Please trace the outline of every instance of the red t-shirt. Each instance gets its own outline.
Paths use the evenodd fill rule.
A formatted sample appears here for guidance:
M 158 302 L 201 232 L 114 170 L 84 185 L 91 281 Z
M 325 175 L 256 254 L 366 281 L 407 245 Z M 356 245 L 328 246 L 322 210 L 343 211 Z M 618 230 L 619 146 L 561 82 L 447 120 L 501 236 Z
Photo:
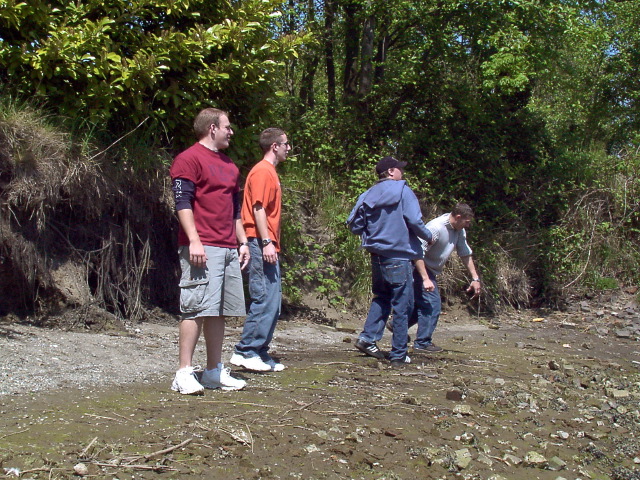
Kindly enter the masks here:
M 269 237 L 273 240 L 277 251 L 280 251 L 280 228 L 281 206 L 281 189 L 279 179 L 274 165 L 263 159 L 252 168 L 247 177 L 244 190 L 244 195 L 241 213 L 244 229 L 248 237 L 259 237 L 253 213 L 253 207 L 256 203 L 260 203 L 264 209 L 267 217 L 267 225 Z
M 215 152 L 197 142 L 175 158 L 170 169 L 170 175 L 172 179 L 180 178 L 188 180 L 195 184 L 195 193 L 192 205 L 196 228 L 203 245 L 231 248 L 237 248 L 237 243 L 234 213 L 234 197 L 239 193 L 239 171 L 230 158 L 219 152 Z M 189 246 L 189 241 L 181 226 L 178 236 L 178 244 Z

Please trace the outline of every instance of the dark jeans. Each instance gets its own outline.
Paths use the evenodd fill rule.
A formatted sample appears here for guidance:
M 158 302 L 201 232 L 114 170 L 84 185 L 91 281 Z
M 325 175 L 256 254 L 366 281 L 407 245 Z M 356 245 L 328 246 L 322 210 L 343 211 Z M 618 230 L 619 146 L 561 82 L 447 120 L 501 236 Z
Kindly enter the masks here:
M 272 264 L 263 261 L 260 239 L 250 238 L 249 245 L 251 258 L 248 267 L 248 282 L 251 301 L 240 341 L 235 347 L 235 351 L 246 358 L 260 356 L 265 362 L 270 358 L 268 351 L 281 310 L 281 282 L 279 262 Z
M 372 254 L 371 262 L 372 274 L 372 290 L 374 295 L 364 327 L 359 337 L 363 341 L 373 343 L 382 337 L 386 322 L 391 312 L 393 312 L 393 328 L 392 347 L 389 357 L 390 361 L 397 359 L 404 360 L 407 353 L 407 333 L 409 316 L 413 308 L 414 299 L 412 270 L 413 266 L 411 260 L 393 259 Z
M 429 277 L 433 283 L 434 287 L 434 291 L 425 291 L 422 284 L 422 279 L 418 272 L 414 270 L 414 296 L 415 304 L 414 309 L 408 324 L 409 327 L 418 324 L 417 336 L 414 342 L 414 348 L 424 348 L 432 344 L 432 336 L 437 324 L 441 310 L 441 300 L 438 289 L 437 282 L 437 276 L 431 271 L 427 269 Z

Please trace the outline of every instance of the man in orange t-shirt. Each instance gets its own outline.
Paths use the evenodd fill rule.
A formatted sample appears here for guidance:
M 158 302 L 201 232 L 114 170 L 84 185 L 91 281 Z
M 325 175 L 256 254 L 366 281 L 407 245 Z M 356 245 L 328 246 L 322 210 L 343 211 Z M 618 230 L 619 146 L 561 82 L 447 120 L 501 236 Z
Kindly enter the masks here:
M 261 133 L 259 143 L 264 154 L 262 160 L 251 169 L 246 181 L 241 214 L 242 221 L 248 240 L 251 257 L 248 268 L 249 290 L 251 301 L 240 341 L 235 347 L 230 363 L 254 371 L 282 371 L 285 367 L 270 356 L 268 351 L 280 313 L 281 303 L 281 280 L 278 256 L 280 248 L 281 189 L 276 167 L 279 163 L 286 160 L 290 147 L 286 133 L 278 128 L 268 128 Z

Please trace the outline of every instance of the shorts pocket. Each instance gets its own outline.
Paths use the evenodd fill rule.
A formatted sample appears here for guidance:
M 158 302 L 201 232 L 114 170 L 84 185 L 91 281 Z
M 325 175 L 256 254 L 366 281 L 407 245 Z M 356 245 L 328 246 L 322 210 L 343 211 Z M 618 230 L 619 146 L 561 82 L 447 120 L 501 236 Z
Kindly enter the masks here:
M 203 305 L 207 289 L 209 282 L 208 273 L 206 269 L 191 267 L 184 270 L 179 284 L 180 290 L 180 308 L 182 313 L 190 313 L 197 312 L 203 309 Z

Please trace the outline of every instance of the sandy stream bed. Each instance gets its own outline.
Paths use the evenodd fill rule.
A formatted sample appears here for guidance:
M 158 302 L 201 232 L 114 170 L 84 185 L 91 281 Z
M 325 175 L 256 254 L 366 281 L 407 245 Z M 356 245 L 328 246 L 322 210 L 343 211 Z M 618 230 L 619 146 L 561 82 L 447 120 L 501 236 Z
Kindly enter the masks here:
M 8 478 L 54 479 L 78 478 L 73 468 L 82 462 L 88 478 L 353 479 L 640 479 L 640 346 L 635 339 L 597 333 L 579 313 L 537 317 L 526 313 L 500 320 L 448 315 L 438 328 L 436 341 L 447 350 L 438 354 L 413 356 L 413 363 L 401 372 L 359 353 L 352 345 L 361 321 L 342 322 L 339 329 L 293 320 L 279 323 L 273 354 L 289 367 L 282 373 L 257 374 L 234 368 L 234 374 L 248 381 L 247 389 L 239 392 L 206 391 L 203 397 L 182 396 L 169 390 L 177 356 L 177 327 L 146 323 L 112 334 L 80 333 L 41 329 L 25 325 L 0 323 L 0 474 Z M 228 327 L 224 354 L 228 357 L 241 329 L 238 324 Z M 195 358 L 204 361 L 202 342 Z M 387 333 L 380 346 L 388 348 Z

